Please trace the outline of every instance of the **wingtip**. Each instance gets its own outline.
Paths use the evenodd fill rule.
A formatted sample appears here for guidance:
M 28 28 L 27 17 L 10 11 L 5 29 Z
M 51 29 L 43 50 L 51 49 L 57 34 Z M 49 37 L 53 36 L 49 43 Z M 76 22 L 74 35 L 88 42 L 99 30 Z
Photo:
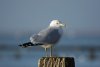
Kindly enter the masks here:
M 21 47 L 23 45 L 17 45 Z
M 19 47 L 26 48 L 28 46 L 18 45 Z

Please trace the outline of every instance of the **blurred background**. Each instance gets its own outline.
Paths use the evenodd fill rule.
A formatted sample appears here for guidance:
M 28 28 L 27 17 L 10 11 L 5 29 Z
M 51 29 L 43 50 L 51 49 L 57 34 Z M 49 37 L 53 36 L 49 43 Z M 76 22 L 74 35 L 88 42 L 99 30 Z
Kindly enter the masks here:
M 38 63 L 38 59 L 46 55 L 43 48 L 39 47 L 20 48 L 18 45 L 29 41 L 30 35 L 31 37 L 34 33 L 38 33 L 41 30 L 47 27 L 48 27 L 49 23 L 54 19 L 57 19 L 61 21 L 66 24 L 68 25 L 67 29 L 64 29 L 64 34 L 61 40 L 54 48 L 54 53 L 53 51 L 54 56 L 73 57 L 75 58 L 75 61 L 76 67 L 100 67 L 100 0 L 0 0 L 0 67 L 37 67 Z

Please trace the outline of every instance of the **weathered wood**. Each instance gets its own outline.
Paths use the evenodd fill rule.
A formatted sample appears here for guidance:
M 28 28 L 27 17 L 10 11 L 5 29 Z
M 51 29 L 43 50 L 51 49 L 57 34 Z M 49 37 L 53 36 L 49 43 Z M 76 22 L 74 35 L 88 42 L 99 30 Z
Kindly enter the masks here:
M 75 65 L 74 58 L 72 57 L 41 57 L 43 58 L 39 59 L 38 63 L 38 67 L 75 67 Z

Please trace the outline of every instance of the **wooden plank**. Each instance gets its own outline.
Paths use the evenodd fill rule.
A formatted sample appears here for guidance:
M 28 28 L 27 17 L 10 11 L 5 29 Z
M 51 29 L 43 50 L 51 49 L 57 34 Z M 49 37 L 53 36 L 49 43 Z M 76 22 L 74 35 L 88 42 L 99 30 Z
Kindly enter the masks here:
M 41 57 L 43 58 L 39 59 L 38 63 L 38 67 L 75 67 L 75 65 L 74 58 L 72 57 Z

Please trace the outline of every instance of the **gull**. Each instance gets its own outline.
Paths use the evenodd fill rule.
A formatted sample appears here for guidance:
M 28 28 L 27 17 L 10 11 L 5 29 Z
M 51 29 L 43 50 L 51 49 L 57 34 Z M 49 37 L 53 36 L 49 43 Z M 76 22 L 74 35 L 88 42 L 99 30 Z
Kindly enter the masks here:
M 65 25 L 66 24 L 62 24 L 62 22 L 58 20 L 52 20 L 49 26 L 46 28 L 42 30 L 38 33 L 33 35 L 33 36 L 30 37 L 30 42 L 25 43 L 21 45 L 18 45 L 22 47 L 36 46 L 40 45 L 41 47 L 45 48 L 46 55 L 47 57 L 47 49 L 50 48 L 50 58 L 52 55 L 52 47 L 56 44 L 57 44 L 61 37 L 63 33 L 63 28 Z

